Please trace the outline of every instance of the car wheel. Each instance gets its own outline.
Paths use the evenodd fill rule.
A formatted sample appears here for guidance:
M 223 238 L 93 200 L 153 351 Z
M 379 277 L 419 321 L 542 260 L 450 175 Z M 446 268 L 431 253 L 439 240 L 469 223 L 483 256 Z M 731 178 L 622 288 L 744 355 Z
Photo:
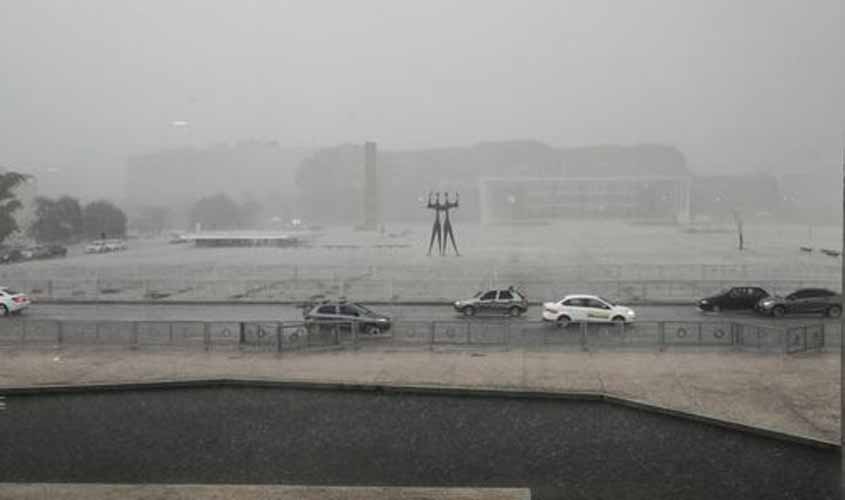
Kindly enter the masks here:
M 572 319 L 565 315 L 562 315 L 557 318 L 556 323 L 557 327 L 563 329 L 563 328 L 567 328 L 570 324 Z
M 613 317 L 612 320 L 613 323 L 617 324 L 621 323 L 625 323 L 625 321 L 624 317 L 620 316 L 616 315 L 618 316 Z
M 841 316 L 842 310 L 841 306 L 840 306 L 835 305 L 830 307 L 827 311 L 827 315 L 832 318 L 838 318 Z
M 772 311 L 772 315 L 777 318 L 782 318 L 785 314 L 785 308 L 782 306 L 775 306 Z
M 715 304 L 711 307 L 711 311 L 715 313 L 719 313 L 721 312 L 721 308 L 719 305 Z
M 470 306 L 468 306 L 463 308 L 462 312 L 464 316 L 469 317 L 470 317 L 474 316 L 475 312 L 475 311 L 474 307 Z
M 513 306 L 509 309 L 509 313 L 511 317 L 518 317 L 522 314 L 522 310 L 518 307 L 517 306 Z
M 369 335 L 377 335 L 380 333 L 380 329 L 375 325 L 369 325 L 366 329 L 366 333 Z

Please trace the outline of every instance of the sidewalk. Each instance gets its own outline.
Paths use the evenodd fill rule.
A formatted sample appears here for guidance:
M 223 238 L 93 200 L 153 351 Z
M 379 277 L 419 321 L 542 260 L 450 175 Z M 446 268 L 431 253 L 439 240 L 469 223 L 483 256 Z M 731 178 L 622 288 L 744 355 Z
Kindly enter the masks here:
M 655 353 L 611 352 L 454 352 L 335 351 L 319 353 L 287 353 L 282 355 L 247 353 L 148 352 L 72 350 L 46 352 L 13 350 L 0 352 L 0 387 L 132 382 L 209 378 L 239 378 L 372 384 L 425 385 L 484 388 L 603 393 L 758 427 L 835 442 L 840 441 L 840 353 L 826 353 L 790 356 L 734 352 L 710 353 L 673 352 Z

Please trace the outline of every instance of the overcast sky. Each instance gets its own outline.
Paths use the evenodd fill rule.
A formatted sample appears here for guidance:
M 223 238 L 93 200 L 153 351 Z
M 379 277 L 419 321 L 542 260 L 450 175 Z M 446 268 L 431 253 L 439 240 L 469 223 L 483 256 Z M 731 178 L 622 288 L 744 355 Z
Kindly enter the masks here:
M 464 145 L 484 140 L 537 139 L 558 146 L 652 142 L 678 145 L 697 170 L 765 169 L 797 163 L 840 164 L 845 124 L 845 14 L 842 0 L 550 1 L 247 1 L 0 0 L 0 164 L 55 162 L 59 157 L 118 157 L 188 141 L 199 146 L 248 139 L 278 140 L 282 146 L 307 147 L 374 140 L 387 149 Z

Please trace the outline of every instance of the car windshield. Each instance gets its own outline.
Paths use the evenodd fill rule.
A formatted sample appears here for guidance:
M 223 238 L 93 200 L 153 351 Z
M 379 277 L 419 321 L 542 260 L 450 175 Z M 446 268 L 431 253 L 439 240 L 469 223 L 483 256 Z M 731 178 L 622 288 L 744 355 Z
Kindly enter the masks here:
M 610 306 L 614 306 L 615 304 L 611 301 L 607 299 L 602 297 L 597 297 L 602 301 L 606 303 L 606 304 Z
M 367 315 L 376 315 L 376 313 L 375 312 L 360 304 L 356 303 L 352 305 L 361 312 Z

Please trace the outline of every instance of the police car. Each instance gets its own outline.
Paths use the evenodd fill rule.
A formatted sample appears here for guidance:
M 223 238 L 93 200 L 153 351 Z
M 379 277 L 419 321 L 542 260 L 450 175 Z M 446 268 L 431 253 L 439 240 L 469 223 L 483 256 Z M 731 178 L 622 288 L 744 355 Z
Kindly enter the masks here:
M 547 302 L 543 304 L 542 317 L 544 321 L 553 322 L 562 328 L 567 326 L 571 323 L 607 322 L 620 323 L 629 323 L 635 321 L 636 313 L 628 307 L 620 305 L 616 305 L 609 301 L 600 297 L 592 295 L 569 295 L 556 302 Z

